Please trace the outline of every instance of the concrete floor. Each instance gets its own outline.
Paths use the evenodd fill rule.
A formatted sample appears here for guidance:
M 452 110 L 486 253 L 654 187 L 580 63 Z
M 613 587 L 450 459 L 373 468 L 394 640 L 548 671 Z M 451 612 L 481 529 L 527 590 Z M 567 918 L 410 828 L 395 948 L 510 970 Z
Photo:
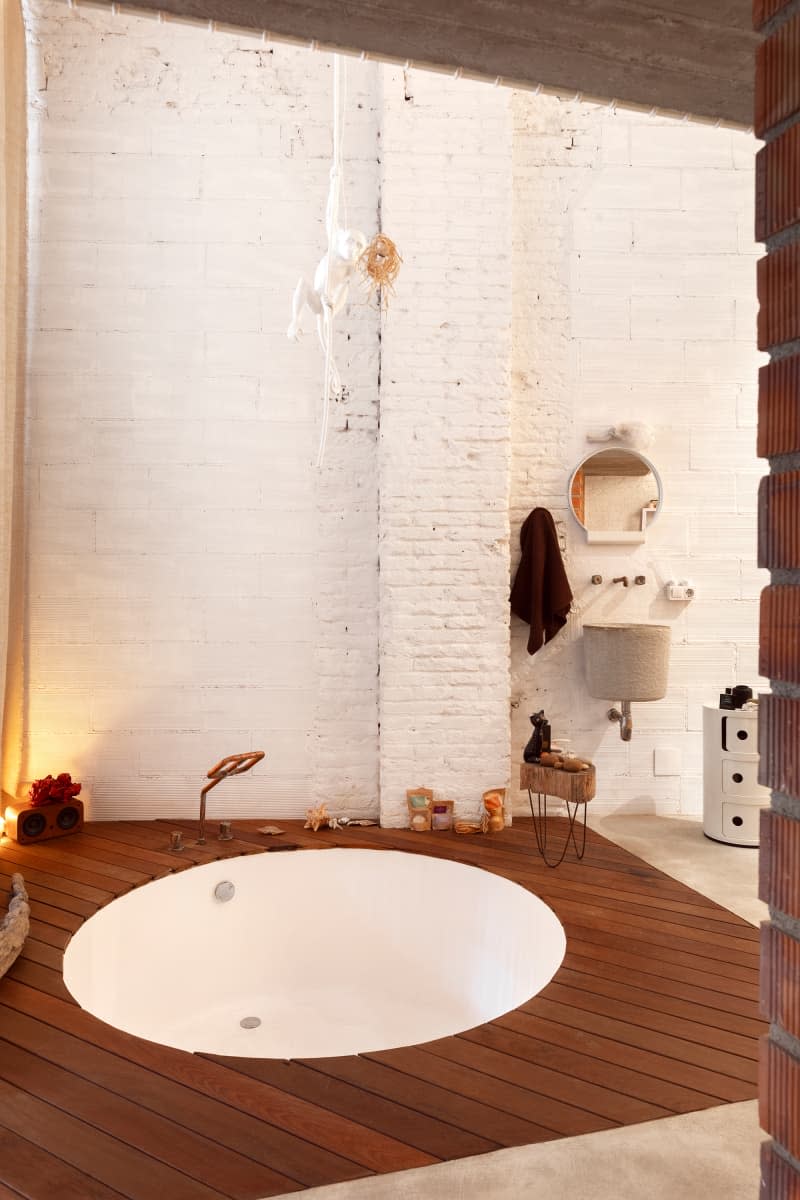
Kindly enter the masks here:
M 756 1100 L 622 1128 L 474 1157 L 432 1167 L 308 1190 L 303 1195 L 310 1200 L 520 1200 L 640 1200 L 644 1195 L 649 1200 L 750 1200 L 759 1193 L 758 1150 L 765 1136 L 758 1128 Z M 757 925 L 766 915 L 766 909 L 757 898 L 757 849 L 724 846 L 704 838 L 699 819 L 647 816 L 606 816 L 589 822 L 599 833 Z
M 590 825 L 605 837 L 642 858 L 664 872 L 714 900 L 756 926 L 768 916 L 767 908 L 757 897 L 758 848 L 727 846 L 704 837 L 700 818 L 643 816 L 630 815 L 626 816 L 607 816 L 589 820 Z

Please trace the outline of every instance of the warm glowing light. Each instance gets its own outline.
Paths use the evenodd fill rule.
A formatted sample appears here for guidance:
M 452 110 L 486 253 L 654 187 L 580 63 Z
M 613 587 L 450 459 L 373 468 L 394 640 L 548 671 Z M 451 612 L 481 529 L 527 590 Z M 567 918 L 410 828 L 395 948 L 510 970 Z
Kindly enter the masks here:
M 10 830 L 13 826 L 14 819 L 17 814 L 17 806 L 13 805 L 6 805 L 5 809 L 0 815 L 0 837 L 12 837 Z
M 5 836 L 9 836 L 6 832 L 6 828 L 12 820 L 14 815 L 14 808 L 8 804 L 0 817 L 0 829 Z

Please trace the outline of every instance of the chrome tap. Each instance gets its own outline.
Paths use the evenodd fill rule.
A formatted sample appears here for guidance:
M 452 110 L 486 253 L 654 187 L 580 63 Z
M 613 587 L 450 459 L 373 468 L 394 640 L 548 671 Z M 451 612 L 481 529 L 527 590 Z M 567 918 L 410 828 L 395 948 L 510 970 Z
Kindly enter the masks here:
M 199 826 L 197 844 L 203 845 L 206 841 L 205 834 L 206 795 L 214 787 L 225 778 L 248 771 L 266 756 L 264 751 L 253 751 L 248 753 L 226 756 L 207 772 L 207 778 L 211 781 L 202 788 L 200 796 L 200 803 Z M 229 840 L 228 836 L 223 836 L 222 840 Z M 224 833 L 229 834 L 229 829 Z
M 618 722 L 620 726 L 620 736 L 623 741 L 630 741 L 632 737 L 633 725 L 630 701 L 623 700 L 618 710 L 615 706 L 609 710 L 607 714 L 609 721 Z

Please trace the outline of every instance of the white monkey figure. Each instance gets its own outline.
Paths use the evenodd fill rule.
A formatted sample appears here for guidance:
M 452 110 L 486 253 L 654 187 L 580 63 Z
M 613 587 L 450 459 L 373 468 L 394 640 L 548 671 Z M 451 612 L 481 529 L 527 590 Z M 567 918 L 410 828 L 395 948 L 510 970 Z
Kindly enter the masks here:
M 318 334 L 323 351 L 327 352 L 328 331 L 327 326 L 344 306 L 348 295 L 350 282 L 358 260 L 368 245 L 366 236 L 358 230 L 346 229 L 337 229 L 333 235 L 332 253 L 323 255 L 316 269 L 312 287 L 303 276 L 298 282 L 293 296 L 292 319 L 287 331 L 289 339 L 298 340 L 301 335 L 300 322 L 303 311 L 306 306 L 316 315 Z

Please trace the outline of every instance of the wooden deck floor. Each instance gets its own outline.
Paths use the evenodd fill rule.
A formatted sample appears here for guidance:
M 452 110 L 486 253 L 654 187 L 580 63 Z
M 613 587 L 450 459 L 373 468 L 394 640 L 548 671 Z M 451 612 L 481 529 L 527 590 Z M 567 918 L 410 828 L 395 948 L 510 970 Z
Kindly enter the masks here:
M 91 823 L 82 834 L 30 848 L 0 842 L 0 912 L 14 871 L 23 871 L 33 905 L 32 933 L 23 954 L 0 985 L 0 1200 L 110 1200 L 121 1196 L 136 1200 L 253 1200 L 323 1184 L 619 1126 L 755 1097 L 757 1038 L 765 1029 L 758 1016 L 758 932 L 738 917 L 590 831 L 585 860 L 549 871 L 536 855 L 530 821 L 518 821 L 510 831 L 482 838 L 374 829 L 307 834 L 295 822 L 279 822 L 304 849 L 340 845 L 410 850 L 469 862 L 517 881 L 545 899 L 566 927 L 566 960 L 547 989 L 519 1009 L 468 1032 L 419 1046 L 357 1056 L 300 1061 L 213 1058 L 165 1048 L 115 1030 L 79 1009 L 64 988 L 60 963 L 70 935 L 96 910 L 131 888 L 198 862 L 265 849 L 254 822 L 238 822 L 237 840 L 174 856 L 164 852 L 173 823 Z

